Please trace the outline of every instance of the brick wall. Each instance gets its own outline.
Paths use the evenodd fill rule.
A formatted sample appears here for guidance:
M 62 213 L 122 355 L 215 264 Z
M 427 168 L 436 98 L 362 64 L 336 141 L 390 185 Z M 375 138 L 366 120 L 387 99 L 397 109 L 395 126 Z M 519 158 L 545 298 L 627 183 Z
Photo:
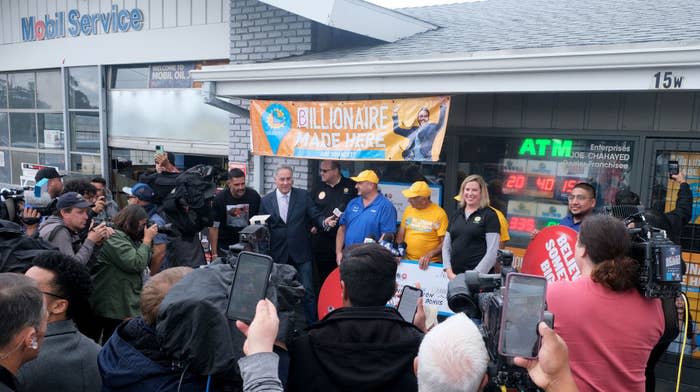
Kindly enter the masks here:
M 256 0 L 230 0 L 230 36 L 231 40 L 230 55 L 231 63 L 248 63 L 269 60 L 303 54 L 312 49 L 312 21 L 280 9 L 267 5 Z M 250 123 L 249 119 L 231 115 L 229 145 L 229 160 L 233 162 L 248 162 L 248 182 L 252 184 L 254 173 L 252 154 L 249 154 L 250 146 Z M 264 188 L 260 193 L 266 193 L 274 188 L 274 171 L 278 165 L 287 165 L 294 168 L 295 186 L 305 188 L 310 187 L 308 160 L 270 157 L 265 157 L 263 161 L 264 167 Z M 236 100 L 234 104 L 247 108 L 249 100 Z

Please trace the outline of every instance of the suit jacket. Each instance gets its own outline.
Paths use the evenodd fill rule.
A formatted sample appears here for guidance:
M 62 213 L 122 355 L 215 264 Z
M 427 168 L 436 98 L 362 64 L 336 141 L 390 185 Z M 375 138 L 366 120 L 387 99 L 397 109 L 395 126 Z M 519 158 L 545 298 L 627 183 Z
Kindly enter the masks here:
M 323 222 L 324 218 L 321 214 L 307 191 L 297 188 L 292 188 L 290 197 L 286 224 L 280 217 L 276 194 L 276 190 L 269 193 L 262 198 L 259 213 L 271 215 L 267 221 L 271 236 L 270 241 L 271 255 L 276 263 L 287 263 L 291 257 L 295 265 L 311 261 L 311 237 L 310 230 L 311 226 L 316 226 L 319 230 L 323 230 Z

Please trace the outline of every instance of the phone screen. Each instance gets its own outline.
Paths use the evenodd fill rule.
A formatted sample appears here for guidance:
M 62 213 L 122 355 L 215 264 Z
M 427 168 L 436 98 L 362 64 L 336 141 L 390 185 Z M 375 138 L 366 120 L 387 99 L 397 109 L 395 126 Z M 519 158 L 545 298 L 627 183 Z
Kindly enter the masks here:
M 519 356 L 527 358 L 536 358 L 539 348 L 540 338 L 538 332 L 538 324 L 542 319 L 545 306 L 546 278 L 538 276 L 512 273 L 506 277 L 506 289 L 504 297 L 504 304 L 501 319 L 501 329 L 499 339 L 499 354 L 506 356 Z
M 405 321 L 412 322 L 414 318 L 417 308 L 417 302 L 419 297 L 422 296 L 422 290 L 411 286 L 403 286 L 402 292 L 397 309 L 399 313 Z
M 669 176 L 679 174 L 679 162 L 677 161 L 669 161 L 668 164 L 668 168 Z
M 157 154 L 162 154 L 164 151 L 164 149 L 162 145 L 156 145 L 155 150 Z
M 266 293 L 273 262 L 271 257 L 266 255 L 249 252 L 241 252 L 239 256 L 234 278 L 231 289 L 227 311 L 227 317 L 231 320 L 238 320 L 249 322 L 254 318 L 256 307 L 259 300 L 264 299 Z

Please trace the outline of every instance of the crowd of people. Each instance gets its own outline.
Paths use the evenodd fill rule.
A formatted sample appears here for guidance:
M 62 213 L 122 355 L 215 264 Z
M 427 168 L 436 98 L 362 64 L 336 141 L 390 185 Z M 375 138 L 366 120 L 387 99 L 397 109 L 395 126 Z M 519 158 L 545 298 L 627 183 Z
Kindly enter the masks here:
M 291 322 L 277 311 L 278 306 L 288 306 L 275 297 L 259 302 L 252 323 L 235 322 L 235 327 L 245 336 L 236 370 L 239 377 L 227 385 L 219 380 L 212 383 L 221 390 L 270 391 L 396 390 L 441 391 L 480 391 L 490 382 L 486 369 L 490 359 L 478 325 L 461 313 L 428 328 L 421 297 L 413 320 L 405 320 L 388 302 L 396 292 L 397 256 L 376 242 L 397 243 L 406 248 L 405 258 L 417 261 L 421 269 L 440 266 L 449 280 L 470 269 L 487 274 L 497 268 L 497 251 L 508 238 L 507 220 L 491 203 L 487 183 L 480 175 L 468 175 L 460 185 L 457 209 L 449 214 L 431 200 L 431 187 L 419 180 L 402 192 L 409 204 L 399 219 L 393 203 L 379 190 L 380 177 L 371 169 L 349 178 L 343 175 L 338 161 L 320 161 L 320 183 L 309 191 L 294 186 L 294 170 L 287 165 L 275 168 L 275 189 L 263 196 L 247 185 L 244 171 L 229 170 L 225 188 L 217 194 L 212 205 L 214 220 L 207 230 L 215 263 L 221 264 L 253 215 L 269 215 L 270 255 L 276 263 L 291 266 L 300 291 L 302 327 L 281 338 L 280 322 L 286 330 Z M 41 238 L 56 248 L 35 258 L 24 275 L 0 273 L 0 391 L 74 390 L 78 391 L 209 390 L 212 375 L 196 374 L 164 347 L 159 322 L 160 305 L 177 283 L 208 269 L 172 266 L 171 236 L 158 232 L 168 221 L 156 202 L 157 191 L 142 181 L 127 189 L 128 206 L 119 210 L 102 179 L 64 181 L 54 168 L 39 170 L 35 180 L 47 179 L 51 214 L 43 217 L 30 207 L 23 210 L 25 235 Z M 547 391 L 576 391 L 642 390 L 649 385 L 649 357 L 666 331 L 661 301 L 644 297 L 636 290 L 639 268 L 627 255 L 631 243 L 623 222 L 595 212 L 596 188 L 579 182 L 568 196 L 569 215 L 560 223 L 579 232 L 574 257 L 583 277 L 574 282 L 558 282 L 549 286 L 546 301 L 556 320 L 554 330 L 543 323 L 537 327 L 543 340 L 538 359 L 514 358 L 514 363 L 527 369 L 532 381 Z M 322 283 L 338 267 L 343 306 L 318 321 L 317 298 Z M 688 187 L 681 173 L 673 178 L 681 184 L 677 208 L 664 216 L 670 233 L 690 219 Z M 159 174 L 176 176 L 180 173 L 165 153 L 155 156 Z M 619 203 L 640 204 L 633 194 L 621 194 Z M 289 290 L 277 281 L 277 291 Z M 212 293 L 225 298 L 229 292 Z

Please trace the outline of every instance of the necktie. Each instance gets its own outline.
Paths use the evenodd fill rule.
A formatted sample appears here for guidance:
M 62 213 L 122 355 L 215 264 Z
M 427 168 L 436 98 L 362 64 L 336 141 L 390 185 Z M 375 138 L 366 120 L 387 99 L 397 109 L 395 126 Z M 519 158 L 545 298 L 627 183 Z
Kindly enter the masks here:
M 287 222 L 288 209 L 289 205 L 289 194 L 285 194 L 283 195 L 282 196 L 282 202 L 279 207 L 279 210 L 280 216 L 285 223 Z

